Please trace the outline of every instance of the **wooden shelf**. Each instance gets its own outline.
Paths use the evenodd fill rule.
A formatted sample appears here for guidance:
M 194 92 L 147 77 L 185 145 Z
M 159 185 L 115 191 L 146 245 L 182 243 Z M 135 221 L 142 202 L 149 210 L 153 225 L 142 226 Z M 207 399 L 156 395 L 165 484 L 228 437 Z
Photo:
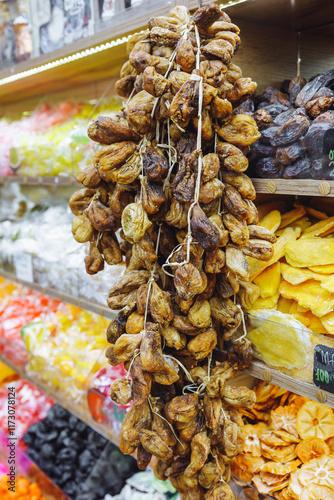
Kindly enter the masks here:
M 298 380 L 286 374 L 265 365 L 265 364 L 258 361 L 253 361 L 250 366 L 245 371 L 249 374 L 259 379 L 264 380 L 273 384 L 281 387 L 297 394 L 322 403 L 334 409 L 334 394 L 321 390 L 314 385 L 314 384 Z M 323 395 L 326 395 L 326 401 L 322 399 Z
M 66 398 L 60 389 L 57 389 L 36 377 L 30 375 L 22 368 L 18 367 L 4 356 L 0 353 L 0 360 L 2 361 L 22 377 L 34 385 L 43 392 L 52 398 L 57 403 L 63 407 L 107 439 L 118 445 L 119 437 L 112 428 L 111 426 L 100 424 L 93 419 L 88 409 L 84 407 L 82 403 L 75 403 Z
M 61 301 L 66 302 L 85 310 L 95 313 L 108 319 L 112 319 L 115 317 L 115 313 L 106 306 L 96 303 L 86 299 L 77 298 L 67 294 L 64 294 L 57 290 L 49 287 L 44 287 L 36 283 L 28 282 L 17 278 L 15 274 L 7 272 L 0 270 L 0 276 L 6 279 L 20 284 L 42 293 L 43 293 Z
M 75 177 L 65 176 L 56 176 L 58 177 L 50 176 L 40 176 L 36 177 L 24 176 L 16 176 L 0 176 L 0 184 L 9 183 L 16 183 L 24 185 L 35 185 L 58 186 L 79 186 L 78 182 L 77 182 Z
M 257 193 L 268 194 L 310 196 L 318 196 L 334 197 L 334 181 L 315 180 L 303 179 L 253 179 L 252 180 Z

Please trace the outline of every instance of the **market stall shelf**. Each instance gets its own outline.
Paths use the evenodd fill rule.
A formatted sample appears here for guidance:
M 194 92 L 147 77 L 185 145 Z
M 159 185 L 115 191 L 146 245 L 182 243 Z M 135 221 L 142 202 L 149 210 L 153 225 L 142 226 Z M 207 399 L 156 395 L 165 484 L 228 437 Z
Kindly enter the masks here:
M 102 316 L 111 319 L 115 317 L 115 313 L 105 306 L 84 299 L 80 299 L 63 293 L 55 289 L 51 288 L 47 288 L 40 285 L 32 282 L 28 282 L 18 278 L 13 274 L 0 270 L 0 275 L 4 278 L 14 282 L 19 283 L 32 289 L 41 292 L 59 300 L 66 302 L 88 311 L 93 312 Z
M 56 177 L 52 176 L 40 176 L 36 177 L 24 176 L 18 176 L 12 175 L 14 176 L 0 176 L 0 185 L 6 183 L 14 183 L 24 185 L 29 185 L 33 186 L 37 185 L 52 186 L 74 186 L 78 185 L 77 181 L 76 181 L 75 177 L 69 176 L 60 176 Z
M 319 196 L 334 197 L 334 181 L 305 179 L 259 179 L 251 178 L 257 193 L 266 194 L 289 195 L 314 197 Z
M 88 408 L 85 407 L 85 402 L 74 403 L 63 397 L 62 392 L 35 377 L 31 376 L 22 368 L 17 367 L 17 366 L 0 353 L 0 359 L 22 377 L 29 381 L 46 394 L 47 394 L 56 402 L 103 436 L 118 445 L 119 437 L 112 428 L 111 426 L 101 424 L 94 420 L 90 414 Z

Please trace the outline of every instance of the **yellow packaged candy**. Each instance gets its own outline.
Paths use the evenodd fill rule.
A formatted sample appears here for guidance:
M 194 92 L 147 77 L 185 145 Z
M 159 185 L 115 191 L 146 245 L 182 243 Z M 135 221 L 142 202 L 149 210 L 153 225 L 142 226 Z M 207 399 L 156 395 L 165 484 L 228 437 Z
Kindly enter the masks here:
M 252 309 L 249 313 L 250 325 L 255 328 L 246 335 L 252 343 L 255 354 L 258 358 L 271 365 L 291 369 L 298 368 L 302 368 L 307 365 L 311 348 L 310 331 L 302 324 L 291 316 L 277 311 L 258 310 L 254 311 Z
M 321 288 L 320 284 L 312 279 L 306 282 L 296 285 L 292 285 L 286 281 L 282 281 L 279 291 L 283 297 L 296 300 L 301 307 L 306 307 L 310 309 L 314 315 L 321 317 L 332 311 L 334 307 L 334 295 Z
M 296 241 L 288 241 L 285 246 L 284 250 L 286 259 L 289 264 L 294 267 L 306 267 L 323 265 L 334 264 L 334 239 L 308 238 L 304 238 Z
M 263 299 L 274 295 L 277 293 L 280 282 L 281 273 L 280 271 L 281 263 L 277 262 L 270 266 L 254 279 L 254 283 L 260 288 L 260 295 Z

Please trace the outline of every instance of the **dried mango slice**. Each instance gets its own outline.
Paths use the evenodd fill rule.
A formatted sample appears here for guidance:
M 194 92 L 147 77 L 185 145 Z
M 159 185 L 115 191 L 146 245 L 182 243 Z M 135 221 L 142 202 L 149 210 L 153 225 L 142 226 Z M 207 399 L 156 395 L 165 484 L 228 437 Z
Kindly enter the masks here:
M 280 223 L 279 229 L 281 229 L 285 227 L 304 216 L 306 212 L 305 208 L 302 206 L 298 206 L 298 207 L 282 215 L 281 220 L 281 225 Z
M 283 313 L 289 313 L 291 306 L 294 301 L 291 299 L 286 299 L 285 297 L 281 296 L 280 296 L 278 300 L 277 307 L 277 311 L 279 311 Z
M 246 335 L 252 343 L 255 355 L 260 359 L 273 366 L 284 367 L 290 369 L 304 367 L 308 362 L 311 347 L 310 334 L 309 330 L 291 316 L 275 311 L 255 311 L 251 310 L 249 318 L 250 322 L 250 326 L 255 328 Z
M 306 267 L 331 264 L 334 264 L 334 240 L 330 239 L 312 238 L 305 238 L 295 241 L 291 241 L 287 242 L 284 249 L 287 262 L 294 267 Z M 279 243 L 280 237 L 278 241 Z
M 297 285 L 311 279 L 318 281 L 322 281 L 324 279 L 323 275 L 313 272 L 306 268 L 307 269 L 296 268 L 284 263 L 281 263 L 281 272 L 283 279 L 293 285 Z
M 300 312 L 304 312 L 302 313 L 309 311 L 309 309 L 305 307 L 298 305 L 297 306 L 297 311 Z
M 328 219 L 328 215 L 325 213 L 317 210 L 311 207 L 305 206 L 306 213 L 312 217 L 313 217 L 319 220 L 323 220 Z
M 330 292 L 330 293 L 334 293 L 334 275 L 332 275 L 322 279 L 321 286 L 321 287 L 326 290 Z
M 252 308 L 253 309 L 273 309 L 276 307 L 280 294 L 277 292 L 274 296 L 265 298 L 260 298 L 260 297 L 253 303 Z
M 304 486 L 311 482 L 318 485 L 327 486 L 332 488 L 334 483 L 334 460 L 331 456 L 323 455 L 322 457 L 312 460 L 309 462 L 302 465 L 298 474 L 298 478 L 301 484 Z M 322 497 L 317 497 L 319 498 L 322 500 Z
M 249 270 L 249 276 L 251 281 L 255 278 L 265 269 L 281 259 L 284 255 L 284 249 L 286 245 L 290 242 L 294 241 L 298 236 L 298 231 L 291 228 L 286 228 L 283 234 L 278 238 L 277 242 L 273 244 L 274 253 L 272 258 L 268 262 L 258 260 L 248 256 Z
M 329 275 L 334 274 L 334 264 L 330 264 L 328 265 L 310 266 L 309 269 L 314 272 L 326 275 Z
M 302 218 L 292 223 L 285 227 L 298 228 L 300 228 L 301 232 L 305 231 L 308 227 L 310 227 L 312 223 L 311 222 L 307 217 L 302 217 Z M 279 229 L 276 233 L 275 232 L 276 236 L 280 236 L 283 233 L 284 229 Z
M 272 421 L 272 425 L 275 430 L 284 430 L 289 433 L 298 438 L 297 425 L 297 416 L 298 412 L 297 408 L 290 406 L 280 406 L 271 412 Z
M 250 484 L 255 473 L 258 472 L 261 466 L 264 462 L 264 459 L 261 457 L 254 457 L 250 454 L 246 453 L 245 454 L 239 455 L 235 458 L 231 465 L 231 469 L 233 474 L 242 480 Z
M 261 298 L 265 298 L 273 296 L 277 293 L 280 282 L 281 273 L 280 270 L 281 264 L 280 262 L 276 262 L 263 271 L 261 274 L 254 279 L 254 283 L 260 288 L 260 294 Z
M 299 500 L 334 500 L 334 492 L 333 488 L 327 486 L 321 485 L 311 482 L 304 487 L 299 496 Z
M 288 463 L 268 462 L 267 462 L 260 467 L 260 471 L 264 472 L 268 472 L 279 475 L 284 475 L 292 472 L 296 470 L 299 465 L 302 464 L 300 460 L 296 459 Z
M 331 238 L 334 237 L 333 233 L 334 231 L 334 227 L 332 227 L 332 228 L 321 234 L 322 239 L 323 238 L 327 237 Z
M 298 444 L 296 449 L 296 453 L 299 459 L 304 463 L 308 462 L 325 454 L 329 455 L 330 451 L 329 447 L 324 440 L 316 437 L 305 440 Z
M 297 419 L 297 429 L 298 433 L 302 439 L 307 439 L 311 437 L 317 437 L 321 439 L 325 439 L 334 436 L 334 414 L 332 409 L 326 406 L 316 402 L 308 401 L 299 409 Z
M 334 308 L 334 295 L 320 287 L 320 284 L 313 280 L 308 281 L 297 285 L 292 285 L 286 281 L 282 281 L 279 288 L 279 291 L 282 296 L 289 299 L 295 299 L 299 305 L 309 308 L 315 316 L 321 317 L 331 312 Z
M 334 217 L 331 217 L 324 220 L 322 220 L 312 225 L 304 231 L 301 237 L 302 238 L 312 238 L 317 236 L 321 236 L 324 233 L 333 228 L 334 228 Z
M 279 226 L 281 222 L 281 214 L 278 210 L 274 210 L 261 219 L 260 220 L 259 225 L 275 233 Z
M 271 212 L 276 211 L 274 212 L 279 212 L 281 219 L 281 213 L 285 213 L 287 210 L 287 206 L 286 202 L 278 200 L 259 205 L 257 208 L 260 221 L 267 215 Z
M 330 313 L 326 315 L 321 318 L 321 323 L 325 329 L 325 333 L 334 334 L 334 312 L 330 312 Z

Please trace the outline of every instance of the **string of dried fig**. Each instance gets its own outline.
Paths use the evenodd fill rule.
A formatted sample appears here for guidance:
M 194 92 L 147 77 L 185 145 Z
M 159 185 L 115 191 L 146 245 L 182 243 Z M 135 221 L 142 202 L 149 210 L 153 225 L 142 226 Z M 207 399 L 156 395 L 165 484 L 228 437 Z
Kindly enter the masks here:
M 268 260 L 272 256 L 275 237 L 259 225 L 254 203 L 255 191 L 251 181 L 244 173 L 248 167 L 247 150 L 260 136 L 254 119 L 247 114 L 234 114 L 234 108 L 255 91 L 256 85 L 250 78 L 243 78 L 240 69 L 230 61 L 240 45 L 239 29 L 216 4 L 207 4 L 191 17 L 186 7 L 175 7 L 165 16 L 150 19 L 147 30 L 131 38 L 128 43 L 129 59 L 123 66 L 115 89 L 127 102 L 115 119 L 100 116 L 89 126 L 88 136 L 100 145 L 96 150 L 94 163 L 79 170 L 78 179 L 85 187 L 72 196 L 70 206 L 74 214 L 73 233 L 77 241 L 90 243 L 89 253 L 85 260 L 87 272 L 93 274 L 103 269 L 104 264 L 126 263 L 124 275 L 110 289 L 108 304 L 111 309 L 120 311 L 107 329 L 107 338 L 111 345 L 106 352 L 109 363 L 115 366 L 123 362 L 129 376 L 113 382 L 110 397 L 119 404 L 133 403 L 123 422 L 119 448 L 126 453 L 137 452 L 138 467 L 144 469 L 154 457 L 154 473 L 161 479 L 169 478 L 184 500 L 234 498 L 228 484 L 230 476 L 230 462 L 243 448 L 243 423 L 237 408 L 253 406 L 255 394 L 245 387 L 230 386 L 225 383 L 250 362 L 252 350 L 242 330 L 243 316 L 233 297 L 247 309 L 257 298 L 257 288 L 248 281 L 248 258 Z M 216 348 L 227 350 L 228 356 L 224 362 Z

